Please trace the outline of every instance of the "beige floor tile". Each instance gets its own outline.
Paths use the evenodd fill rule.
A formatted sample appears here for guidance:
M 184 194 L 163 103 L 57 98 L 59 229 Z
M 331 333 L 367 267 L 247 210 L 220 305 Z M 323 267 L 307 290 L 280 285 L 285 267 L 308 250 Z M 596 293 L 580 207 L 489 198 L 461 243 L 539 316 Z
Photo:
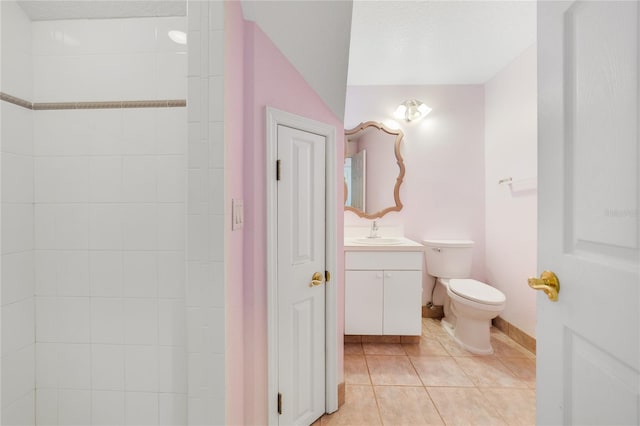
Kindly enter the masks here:
M 321 426 L 338 425 L 347 425 L 352 426 L 367 425 L 381 425 L 381 422 L 372 386 L 352 385 L 346 384 L 346 400 L 344 405 L 336 412 L 332 414 L 321 417 Z
M 478 356 L 473 353 L 468 351 L 459 345 L 450 335 L 447 334 L 443 336 L 438 336 L 437 338 L 439 342 L 451 356 L 460 357 L 467 357 Z
M 436 407 L 443 419 L 446 425 L 484 425 L 491 426 L 506 425 L 499 413 L 488 402 L 477 388 L 459 388 L 437 387 L 432 388 L 428 387 L 427 389 Z
M 503 338 L 492 334 L 491 343 L 494 350 L 495 356 L 503 358 L 514 358 L 518 357 L 523 358 L 528 358 L 532 359 L 536 357 L 534 354 L 512 340 L 507 336 Z
M 499 359 L 492 356 L 480 356 L 476 357 L 456 357 L 455 360 L 469 377 L 477 387 L 497 387 L 520 388 L 527 388 L 527 384 L 515 376 Z
M 366 355 L 366 359 L 370 374 L 371 380 L 374 385 L 398 385 L 421 386 L 422 384 L 413 366 L 407 356 Z
M 371 383 L 367 366 L 364 355 L 349 355 L 345 354 L 344 359 L 344 366 L 345 384 L 351 384 L 370 385 Z
M 374 390 L 377 400 L 383 424 L 396 426 L 405 425 L 443 425 L 442 420 L 428 394 L 424 387 L 397 386 L 375 386 Z
M 361 343 L 345 343 L 344 346 L 344 353 L 345 355 L 350 354 L 364 354 L 363 350 L 362 345 Z
M 363 349 L 365 354 L 370 355 L 406 355 L 405 351 L 400 343 L 362 343 Z
M 536 385 L 536 360 L 527 358 L 499 358 L 502 363 L 517 377 L 525 382 L 530 389 L 535 389 Z
M 480 391 L 489 402 L 494 409 L 496 409 L 509 425 L 536 425 L 536 394 L 534 390 L 508 389 L 481 389 Z
M 474 383 L 467 376 L 464 371 L 452 357 L 409 357 L 419 376 L 425 386 L 471 387 L 474 387 Z
M 447 332 L 442 328 L 440 320 L 431 318 L 422 318 L 423 328 L 423 336 L 429 337 L 440 336 L 446 336 Z
M 412 356 L 445 356 L 449 355 L 448 353 L 436 338 L 423 336 L 418 344 L 404 344 L 402 345 L 407 355 Z

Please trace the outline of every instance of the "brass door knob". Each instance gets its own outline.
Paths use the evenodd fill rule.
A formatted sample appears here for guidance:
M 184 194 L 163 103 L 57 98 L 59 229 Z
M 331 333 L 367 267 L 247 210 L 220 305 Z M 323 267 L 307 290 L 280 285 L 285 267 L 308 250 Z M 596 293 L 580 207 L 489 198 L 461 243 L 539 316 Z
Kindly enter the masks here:
M 323 283 L 323 278 L 321 273 L 319 272 L 315 272 L 312 277 L 312 279 L 309 285 L 309 287 L 312 287 L 320 285 Z
M 528 285 L 532 288 L 536 290 L 541 290 L 545 292 L 551 301 L 558 301 L 558 294 L 560 290 L 560 285 L 559 281 L 557 277 L 553 272 L 549 271 L 543 271 L 540 278 L 533 277 L 528 279 Z

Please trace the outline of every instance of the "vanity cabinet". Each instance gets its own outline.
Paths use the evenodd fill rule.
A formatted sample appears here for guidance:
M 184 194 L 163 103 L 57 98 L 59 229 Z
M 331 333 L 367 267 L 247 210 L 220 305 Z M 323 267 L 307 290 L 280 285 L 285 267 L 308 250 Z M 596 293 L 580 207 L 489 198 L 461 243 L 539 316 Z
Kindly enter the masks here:
M 345 335 L 421 335 L 422 270 L 423 256 L 422 251 L 346 251 L 345 256 Z

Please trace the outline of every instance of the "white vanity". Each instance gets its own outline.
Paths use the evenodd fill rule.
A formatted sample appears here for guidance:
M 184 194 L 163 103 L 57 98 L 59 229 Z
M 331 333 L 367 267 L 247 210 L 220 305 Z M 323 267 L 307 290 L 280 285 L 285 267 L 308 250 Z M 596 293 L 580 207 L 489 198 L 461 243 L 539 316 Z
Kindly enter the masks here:
M 345 335 L 388 335 L 417 336 L 421 335 L 422 267 L 424 254 L 423 245 L 402 237 L 382 238 L 345 238 Z
M 403 237 L 402 226 L 378 227 L 376 220 L 390 212 L 401 211 L 403 207 L 400 197 L 400 189 L 405 173 L 405 167 L 401 152 L 401 144 L 404 136 L 401 130 L 387 128 L 384 124 L 369 121 L 345 132 L 346 143 L 345 156 L 345 209 L 361 218 L 373 220 L 370 226 L 345 226 L 345 335 L 367 335 L 420 336 L 422 323 L 422 270 L 424 254 L 423 245 Z

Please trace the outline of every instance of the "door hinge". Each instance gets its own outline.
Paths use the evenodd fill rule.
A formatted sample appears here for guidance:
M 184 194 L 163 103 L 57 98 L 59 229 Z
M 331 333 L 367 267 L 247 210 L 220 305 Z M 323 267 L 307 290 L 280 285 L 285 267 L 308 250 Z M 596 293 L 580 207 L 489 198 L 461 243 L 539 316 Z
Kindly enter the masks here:
M 276 180 L 280 181 L 281 171 L 281 160 L 278 159 L 276 162 Z
M 326 283 L 330 282 L 331 276 L 330 272 L 325 270 L 325 281 Z
M 282 394 L 280 393 L 278 393 L 277 402 L 277 407 L 279 416 L 280 415 L 282 414 Z

